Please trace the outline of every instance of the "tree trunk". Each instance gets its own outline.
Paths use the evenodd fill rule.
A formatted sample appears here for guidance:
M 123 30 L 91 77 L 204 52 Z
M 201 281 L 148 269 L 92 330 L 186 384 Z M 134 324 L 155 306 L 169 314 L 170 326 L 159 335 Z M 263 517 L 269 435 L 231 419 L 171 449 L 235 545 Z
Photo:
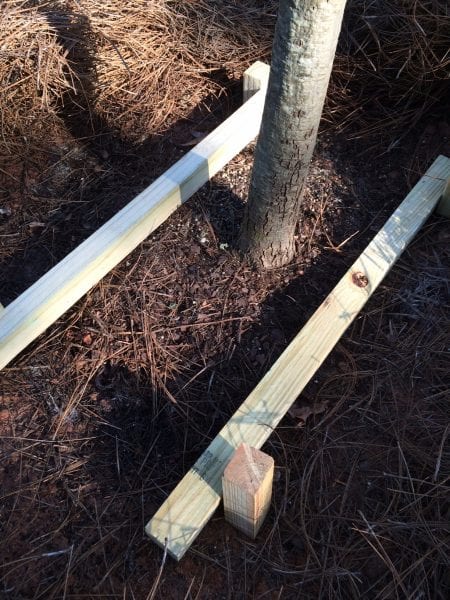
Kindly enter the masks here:
M 270 77 L 261 130 L 256 150 L 248 203 L 240 235 L 239 246 L 255 264 L 268 268 L 280 267 L 292 260 L 295 250 L 294 237 L 298 220 L 302 193 L 314 147 L 342 21 L 346 0 L 281 0 L 275 33 Z

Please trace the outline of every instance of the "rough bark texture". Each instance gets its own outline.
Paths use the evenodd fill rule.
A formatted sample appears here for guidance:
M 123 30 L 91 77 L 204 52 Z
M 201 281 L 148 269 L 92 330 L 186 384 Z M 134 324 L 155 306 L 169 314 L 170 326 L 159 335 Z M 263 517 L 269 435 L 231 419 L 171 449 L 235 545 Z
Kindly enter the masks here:
M 303 187 L 314 148 L 344 11 L 346 0 L 281 0 L 275 34 L 269 83 L 261 130 L 257 146 L 248 203 L 239 241 L 240 248 L 257 264 L 267 268 L 278 267 L 292 260 L 295 251 L 294 236 L 299 217 L 300 205 Z

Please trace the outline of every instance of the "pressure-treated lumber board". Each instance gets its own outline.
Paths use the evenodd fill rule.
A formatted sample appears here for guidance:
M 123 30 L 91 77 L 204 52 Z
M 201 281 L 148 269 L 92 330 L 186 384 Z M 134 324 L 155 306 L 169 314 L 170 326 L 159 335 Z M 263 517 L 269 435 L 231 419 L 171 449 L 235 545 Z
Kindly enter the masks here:
M 270 66 L 260 61 L 255 61 L 245 72 L 243 78 L 243 101 L 246 102 L 258 91 L 262 88 L 267 86 L 270 70 Z
M 274 461 L 272 457 L 258 449 L 249 446 L 243 442 L 237 449 L 224 471 L 222 479 L 222 487 L 225 519 L 235 527 L 250 537 L 254 539 L 263 523 L 270 507 L 274 469 Z
M 440 216 L 450 217 L 450 178 L 448 178 L 445 186 L 440 200 L 437 206 L 436 210 L 437 214 L 442 215 Z
M 177 561 L 182 557 L 218 506 L 221 496 L 221 479 L 225 468 L 235 450 L 242 442 L 259 449 L 299 395 L 410 241 L 434 209 L 442 193 L 446 178 L 450 176 L 450 159 L 440 156 L 417 184 L 306 324 L 176 487 L 146 526 L 146 532 L 155 542 L 164 547 L 167 539 L 167 550 Z
M 0 315 L 0 370 L 96 284 L 184 202 L 257 136 L 260 127 L 266 90 L 265 85 L 230 117 L 111 219 L 7 307 Z

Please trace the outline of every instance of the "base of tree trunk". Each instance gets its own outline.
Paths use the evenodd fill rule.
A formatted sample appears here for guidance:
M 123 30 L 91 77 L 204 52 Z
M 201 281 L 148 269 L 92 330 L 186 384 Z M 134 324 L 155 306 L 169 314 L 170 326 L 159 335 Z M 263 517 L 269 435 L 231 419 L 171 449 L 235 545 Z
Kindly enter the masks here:
M 281 267 L 291 262 L 295 256 L 295 244 L 294 233 L 290 231 L 278 236 L 274 239 L 272 230 L 268 231 L 266 236 L 264 231 L 264 227 L 260 227 L 258 223 L 247 213 L 241 228 L 241 232 L 238 241 L 238 248 L 249 261 L 256 267 L 266 269 L 272 269 Z
M 278 16 L 273 45 L 271 69 L 260 134 L 257 144 L 246 212 L 240 234 L 239 246 L 254 264 L 264 268 L 276 268 L 289 263 L 295 255 L 295 232 L 297 223 L 301 220 L 301 198 L 314 148 L 346 1 L 341 0 L 280 0 Z

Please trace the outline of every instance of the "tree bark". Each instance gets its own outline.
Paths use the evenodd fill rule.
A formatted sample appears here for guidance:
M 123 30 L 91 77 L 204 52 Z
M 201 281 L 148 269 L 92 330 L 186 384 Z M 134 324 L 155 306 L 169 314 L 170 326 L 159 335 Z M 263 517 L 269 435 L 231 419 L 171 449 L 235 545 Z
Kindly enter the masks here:
M 302 192 L 315 145 L 319 125 L 342 21 L 346 0 L 281 0 L 279 10 L 273 47 L 271 70 L 261 130 L 257 145 L 248 201 L 239 240 L 240 249 L 256 264 L 268 268 L 281 266 L 291 261 L 295 252 L 294 236 L 299 219 Z

